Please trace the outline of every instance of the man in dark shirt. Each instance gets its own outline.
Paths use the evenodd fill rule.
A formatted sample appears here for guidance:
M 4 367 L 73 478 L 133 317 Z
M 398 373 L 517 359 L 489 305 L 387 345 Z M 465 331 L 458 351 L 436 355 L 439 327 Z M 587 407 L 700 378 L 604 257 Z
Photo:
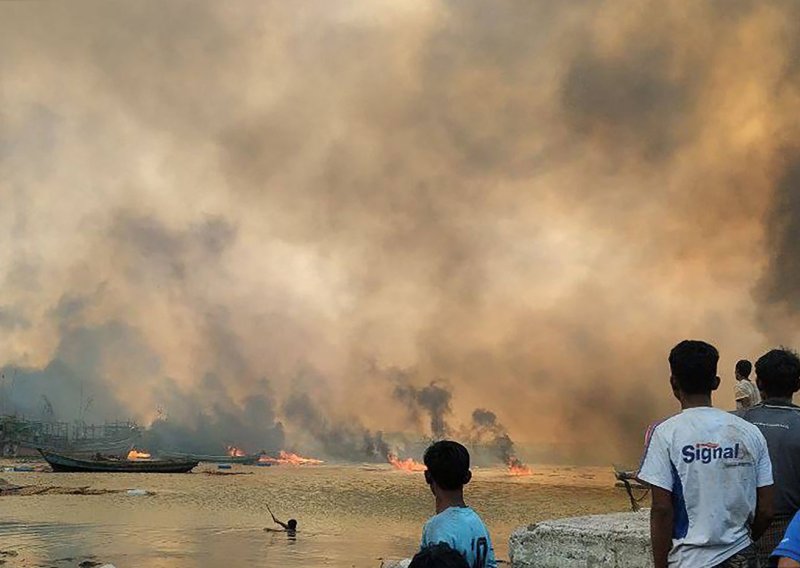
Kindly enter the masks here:
M 791 519 L 800 508 L 800 408 L 792 403 L 792 395 L 800 389 L 800 358 L 792 351 L 782 348 L 769 351 L 756 362 L 756 383 L 764 398 L 762 402 L 754 407 L 735 412 L 741 417 L 758 427 L 766 439 L 773 468 L 775 495 L 774 507 L 775 515 L 772 525 L 756 544 L 762 566 L 776 566 L 777 559 L 767 560 L 781 540 Z

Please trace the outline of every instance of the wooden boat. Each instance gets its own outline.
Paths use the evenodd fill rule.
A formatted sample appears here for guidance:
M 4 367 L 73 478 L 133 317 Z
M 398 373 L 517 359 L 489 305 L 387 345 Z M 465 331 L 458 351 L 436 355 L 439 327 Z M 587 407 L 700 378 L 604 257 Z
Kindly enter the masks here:
M 45 449 L 58 454 L 74 456 L 92 456 L 98 453 L 123 457 L 132 449 L 141 435 L 141 429 L 133 422 L 113 422 L 100 425 L 88 425 L 82 422 L 73 424 L 64 422 L 38 421 L 10 415 L 0 415 L 0 456 L 11 457 L 38 456 L 38 449 Z
M 189 461 L 194 460 L 199 462 L 250 465 L 255 464 L 258 460 L 260 455 L 228 456 L 193 454 L 164 451 L 159 451 L 158 456 L 166 459 L 183 460 Z
M 198 460 L 124 460 L 104 458 L 87 459 L 82 457 L 60 455 L 46 450 L 40 450 L 41 455 L 50 465 L 55 472 L 107 472 L 130 473 L 187 473 L 199 464 Z

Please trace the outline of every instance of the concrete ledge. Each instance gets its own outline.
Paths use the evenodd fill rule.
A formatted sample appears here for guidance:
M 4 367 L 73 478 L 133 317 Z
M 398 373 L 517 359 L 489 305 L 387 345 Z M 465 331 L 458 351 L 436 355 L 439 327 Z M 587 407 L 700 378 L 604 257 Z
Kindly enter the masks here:
M 509 551 L 513 568 L 597 568 L 603 567 L 624 568 L 653 568 L 649 535 L 649 510 L 634 513 L 622 513 L 570 518 L 541 522 L 514 530 L 510 538 Z

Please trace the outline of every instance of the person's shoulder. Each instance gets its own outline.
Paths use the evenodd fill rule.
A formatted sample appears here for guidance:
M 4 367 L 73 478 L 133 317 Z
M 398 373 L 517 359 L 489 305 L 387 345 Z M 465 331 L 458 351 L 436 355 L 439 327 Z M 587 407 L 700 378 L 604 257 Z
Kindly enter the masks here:
M 793 404 L 789 405 L 779 404 L 771 404 L 768 402 L 763 401 L 753 408 L 761 408 L 772 413 L 777 413 L 794 416 L 800 416 L 800 406 Z
M 648 428 L 646 438 L 648 439 L 656 433 L 662 434 L 666 434 L 677 428 L 679 428 L 685 420 L 685 418 L 680 412 L 675 414 L 671 415 L 652 423 Z
M 439 515 L 438 514 L 430 517 L 425 521 L 424 525 L 425 529 L 433 524 L 435 524 L 436 520 Z
M 730 412 L 720 409 L 719 418 L 739 428 L 749 431 L 758 431 L 758 428 L 750 422 L 747 418 L 756 407 L 749 408 Z
M 673 428 L 681 422 L 681 413 L 676 413 L 657 420 L 649 425 L 648 430 L 647 429 L 649 435 L 657 431 L 662 432 Z
M 449 519 L 447 514 L 448 510 L 447 508 L 446 510 L 429 517 L 424 526 L 424 530 L 434 530 L 448 523 Z
M 486 525 L 479 513 L 470 507 L 469 509 L 468 507 L 469 514 L 473 521 L 477 524 L 481 525 L 485 530 L 486 526 Z
M 429 542 L 451 542 L 459 532 L 459 528 L 465 525 L 464 520 L 457 515 L 459 514 L 450 508 L 429 518 L 425 524 L 423 530 L 423 538 Z
M 742 416 L 737 415 L 733 413 L 726 413 L 731 424 L 733 426 L 743 432 L 748 436 L 760 443 L 766 446 L 766 441 L 760 428 L 747 418 L 752 418 L 752 412 L 748 412 Z M 747 409 L 751 411 L 759 407 L 755 407 L 752 409 Z

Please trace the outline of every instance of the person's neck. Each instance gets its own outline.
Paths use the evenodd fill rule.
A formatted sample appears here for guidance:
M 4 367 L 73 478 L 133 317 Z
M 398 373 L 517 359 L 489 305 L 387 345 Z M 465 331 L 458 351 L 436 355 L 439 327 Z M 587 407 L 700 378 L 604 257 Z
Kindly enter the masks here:
M 680 400 L 682 410 L 701 407 L 712 407 L 712 400 L 710 394 L 690 394 L 682 393 Z
M 440 491 L 435 495 L 436 507 L 436 513 L 438 514 L 451 507 L 464 507 L 466 506 L 463 495 L 463 490 L 457 490 L 455 491 Z

